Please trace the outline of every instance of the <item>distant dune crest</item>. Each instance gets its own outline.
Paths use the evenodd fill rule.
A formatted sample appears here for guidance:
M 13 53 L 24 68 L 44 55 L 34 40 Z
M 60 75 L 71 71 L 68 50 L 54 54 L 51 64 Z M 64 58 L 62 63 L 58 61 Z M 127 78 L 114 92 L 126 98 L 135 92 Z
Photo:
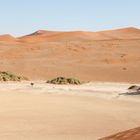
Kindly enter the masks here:
M 31 34 L 27 35 L 24 36 L 32 36 L 41 35 L 53 33 L 56 31 L 51 31 L 43 30 L 39 30 Z
M 6 35 L 0 35 L 0 41 L 16 41 L 16 38 L 8 34 L 4 34 Z
M 35 32 L 28 35 L 23 36 L 18 38 L 17 39 L 10 35 L 1 35 L 0 37 L 0 41 L 12 41 L 29 42 L 46 42 L 46 41 L 50 42 L 67 41 L 85 41 L 104 40 L 127 39 L 140 39 L 140 29 L 135 28 L 131 27 L 129 28 L 124 28 L 115 30 L 111 30 L 95 32 L 76 31 L 67 32 L 51 31 L 43 30 L 39 30 Z

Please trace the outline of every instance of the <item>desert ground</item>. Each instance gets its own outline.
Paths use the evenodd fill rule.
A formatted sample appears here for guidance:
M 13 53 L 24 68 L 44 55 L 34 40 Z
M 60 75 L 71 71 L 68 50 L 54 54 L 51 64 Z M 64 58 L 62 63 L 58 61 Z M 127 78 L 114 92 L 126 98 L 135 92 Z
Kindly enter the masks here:
M 139 76 L 140 66 L 140 29 L 132 28 L 126 28 L 96 32 L 76 31 L 69 32 L 53 31 L 40 30 L 25 36 L 19 37 L 14 37 L 8 34 L 4 35 L 0 35 L 0 72 L 4 71 L 27 77 L 31 81 L 21 82 L 0 82 L 0 140 L 72 140 L 95 140 L 103 138 L 106 140 L 114 139 L 121 140 L 126 137 L 124 134 L 132 140 L 130 135 L 128 136 L 126 132 L 121 133 L 119 132 L 135 128 L 140 126 L 140 95 L 130 96 L 124 96 L 119 94 L 127 92 L 128 87 L 135 84 L 139 86 L 140 80 Z M 86 84 L 74 86 L 75 85 L 55 85 L 47 84 L 46 81 L 59 76 L 70 77 L 79 79 Z M 32 80 L 36 84 L 32 87 L 30 83 Z M 138 136 L 139 130 L 138 130 L 136 135 Z
M 34 81 L 35 84 L 33 88 L 29 82 L 13 83 L 14 82 L 2 83 L 0 85 L 0 139 L 3 140 L 40 140 L 57 140 L 95 140 L 126 130 L 134 128 L 140 126 L 140 108 L 139 110 L 140 102 L 140 96 L 127 96 L 119 95 L 119 93 L 124 93 L 131 84 L 123 83 L 99 83 L 95 82 L 82 85 L 75 86 L 69 85 L 55 85 L 47 84 L 42 81 Z

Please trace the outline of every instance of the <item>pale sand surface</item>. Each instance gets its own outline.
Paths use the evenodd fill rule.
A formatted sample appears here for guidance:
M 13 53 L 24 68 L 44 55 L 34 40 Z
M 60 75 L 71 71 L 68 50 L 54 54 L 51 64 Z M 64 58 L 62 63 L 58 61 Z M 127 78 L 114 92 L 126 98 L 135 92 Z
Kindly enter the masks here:
M 35 82 L 35 86 L 32 88 L 28 82 L 24 82 L 20 83 L 0 83 L 0 140 L 96 140 L 103 137 L 111 135 L 115 133 L 133 128 L 140 126 L 140 96 L 132 96 L 128 97 L 124 96 L 118 96 L 119 93 L 123 93 L 132 84 L 118 83 L 91 83 L 79 86 L 68 86 L 70 85 L 62 86 L 50 85 L 43 82 Z

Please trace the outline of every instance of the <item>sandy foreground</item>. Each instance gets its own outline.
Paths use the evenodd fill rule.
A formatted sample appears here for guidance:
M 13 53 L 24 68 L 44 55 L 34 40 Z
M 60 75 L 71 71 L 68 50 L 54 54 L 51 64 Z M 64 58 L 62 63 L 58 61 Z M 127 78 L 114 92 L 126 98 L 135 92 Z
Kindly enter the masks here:
M 30 82 L 14 83 L 0 83 L 0 140 L 96 140 L 100 138 L 114 134 L 118 132 L 126 130 L 140 126 L 140 96 L 120 96 L 117 94 L 126 92 L 128 87 L 133 84 L 119 83 L 90 83 L 79 86 L 61 85 L 50 85 L 43 82 L 34 81 L 35 85 L 34 87 L 30 87 Z

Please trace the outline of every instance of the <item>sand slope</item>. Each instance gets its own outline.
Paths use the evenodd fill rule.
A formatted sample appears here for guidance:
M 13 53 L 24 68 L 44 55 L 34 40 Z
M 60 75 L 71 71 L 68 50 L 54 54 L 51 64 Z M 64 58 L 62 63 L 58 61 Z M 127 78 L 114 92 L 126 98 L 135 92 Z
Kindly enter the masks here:
M 31 79 L 41 80 L 45 80 L 53 78 L 57 76 L 75 77 L 85 81 L 93 80 L 94 81 L 103 81 L 136 82 L 140 82 L 139 76 L 140 62 L 139 51 L 140 53 L 140 30 L 133 28 L 126 28 L 124 29 L 113 30 L 98 32 L 83 32 L 79 31 L 71 32 L 61 32 L 47 31 L 41 30 L 27 36 L 21 37 L 17 40 L 13 42 L 6 40 L 8 37 L 4 37 L 6 41 L 0 41 L 0 70 L 7 71 L 23 75 Z
M 133 129 L 127 131 L 121 132 L 115 135 L 105 138 L 101 139 L 102 140 L 140 140 L 140 127 Z
M 16 40 L 16 38 L 8 34 L 4 34 L 6 35 L 0 35 L 0 41 L 9 42 L 17 41 Z
M 123 29 L 113 30 L 98 32 L 85 32 L 81 31 L 65 32 L 58 32 L 50 31 L 40 30 L 32 34 L 26 36 L 20 37 L 20 40 L 26 42 L 38 42 L 47 41 L 52 42 L 69 41 L 81 41 L 98 40 L 106 40 L 123 39 L 140 39 L 140 30 L 135 28 L 125 28 Z
M 116 30 L 104 31 L 98 33 L 101 33 L 107 36 L 112 37 L 112 39 L 140 39 L 140 29 L 137 29 L 132 27 L 130 28 L 125 28 Z

